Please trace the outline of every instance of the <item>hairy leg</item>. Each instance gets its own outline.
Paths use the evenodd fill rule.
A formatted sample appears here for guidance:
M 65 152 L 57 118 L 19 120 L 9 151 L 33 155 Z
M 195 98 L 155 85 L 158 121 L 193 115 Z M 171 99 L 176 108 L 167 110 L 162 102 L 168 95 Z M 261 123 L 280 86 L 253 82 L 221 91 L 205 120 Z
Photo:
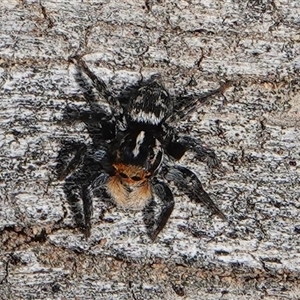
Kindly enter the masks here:
M 113 116 L 121 115 L 123 112 L 122 108 L 119 102 L 112 94 L 107 88 L 107 87 L 104 81 L 99 78 L 93 73 L 85 62 L 82 58 L 78 56 L 70 57 L 70 61 L 72 61 L 76 64 L 78 72 L 81 77 L 81 70 L 90 78 L 93 84 L 93 85 L 99 93 L 108 103 L 111 107 L 113 111 Z M 86 86 L 86 84 L 83 85 Z
M 199 141 L 189 136 L 176 136 L 173 141 L 168 144 L 167 149 L 168 154 L 175 158 L 177 160 L 179 160 L 184 154 L 187 150 L 194 151 L 192 152 L 196 153 L 196 157 L 198 160 L 206 162 L 209 167 L 214 168 L 221 167 L 220 162 L 217 157 L 214 151 L 204 145 Z
M 102 172 L 90 185 L 86 186 L 83 186 L 82 189 L 83 212 L 84 214 L 84 233 L 86 238 L 90 237 L 91 231 L 91 220 L 93 213 L 93 197 L 95 196 L 100 199 L 103 200 L 108 197 L 106 195 L 105 185 L 107 181 L 108 177 L 108 173 Z
M 162 172 L 166 180 L 173 181 L 178 188 L 182 191 L 186 193 L 192 199 L 199 203 L 204 203 L 213 213 L 217 215 L 221 218 L 225 220 L 227 219 L 223 213 L 216 205 L 209 196 L 204 190 L 200 181 L 194 173 L 188 169 L 180 166 L 175 166 L 177 167 L 171 168 L 164 167 Z
M 80 142 L 68 141 L 64 141 L 63 140 L 61 149 L 56 159 L 57 163 L 56 167 L 56 171 L 58 180 L 62 180 L 66 178 L 69 174 L 73 173 L 83 162 L 85 154 L 87 150 L 87 148 L 85 144 Z
M 226 99 L 224 95 L 225 90 L 229 88 L 231 85 L 231 81 L 227 81 L 222 84 L 221 84 L 219 88 L 205 92 L 200 94 L 180 95 L 175 99 L 175 104 L 176 116 L 181 120 L 183 120 L 201 104 L 206 103 L 209 98 L 216 95 L 221 95 Z
M 153 190 L 154 192 L 162 203 L 161 209 L 156 218 L 154 211 L 153 202 L 149 204 L 149 206 L 145 208 L 144 214 L 144 218 L 145 222 L 148 232 L 148 234 L 152 241 L 154 241 L 158 235 L 165 226 L 173 210 L 174 206 L 174 200 L 172 192 L 169 188 L 164 182 L 157 181 L 153 183 Z

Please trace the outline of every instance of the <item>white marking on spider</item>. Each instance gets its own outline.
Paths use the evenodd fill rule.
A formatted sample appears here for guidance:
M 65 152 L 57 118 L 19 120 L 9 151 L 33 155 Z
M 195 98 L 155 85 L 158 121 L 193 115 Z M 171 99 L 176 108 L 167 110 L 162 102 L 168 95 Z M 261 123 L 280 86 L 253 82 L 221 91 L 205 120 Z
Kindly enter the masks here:
M 134 121 L 148 123 L 155 125 L 157 125 L 161 122 L 164 117 L 164 114 L 162 113 L 159 114 L 159 116 L 157 116 L 153 113 L 152 112 L 146 113 L 143 111 L 141 111 L 138 113 L 133 117 Z
M 132 152 L 133 152 L 134 157 L 136 157 L 139 153 L 140 146 L 143 142 L 144 141 L 145 133 L 144 131 L 141 131 L 138 135 L 136 139 L 136 145 Z

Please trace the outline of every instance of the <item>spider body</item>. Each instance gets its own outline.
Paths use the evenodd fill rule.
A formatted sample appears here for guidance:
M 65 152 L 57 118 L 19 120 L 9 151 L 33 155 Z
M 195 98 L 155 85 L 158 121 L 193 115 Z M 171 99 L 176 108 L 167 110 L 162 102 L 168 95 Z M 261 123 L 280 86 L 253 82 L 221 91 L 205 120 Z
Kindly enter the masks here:
M 70 202 L 76 202 L 80 197 L 83 201 L 83 225 L 86 236 L 90 235 L 93 206 L 93 199 L 96 195 L 97 200 L 107 200 L 124 209 L 140 210 L 149 211 L 154 199 L 158 198 L 160 205 L 160 211 L 157 216 L 151 215 L 152 220 L 145 221 L 149 237 L 154 240 L 167 223 L 174 206 L 173 195 L 167 183 L 172 182 L 193 200 L 204 203 L 216 214 L 225 219 L 224 215 L 217 207 L 204 190 L 197 176 L 190 170 L 182 166 L 177 166 L 173 163 L 182 157 L 186 150 L 191 150 L 195 151 L 199 159 L 207 161 L 210 166 L 218 166 L 218 161 L 213 150 L 204 146 L 198 141 L 190 137 L 177 134 L 171 125 L 185 117 L 182 112 L 187 106 L 191 111 L 198 102 L 199 97 L 178 101 L 170 95 L 161 82 L 160 76 L 154 75 L 149 80 L 140 82 L 137 86 L 127 90 L 118 98 L 111 95 L 103 81 L 95 76 L 82 59 L 75 58 L 82 85 L 83 71 L 93 83 L 97 90 L 107 101 L 111 108 L 111 112 L 106 111 L 92 101 L 88 101 L 93 113 L 82 113 L 76 116 L 86 123 L 96 149 L 90 153 L 84 145 L 78 146 L 73 159 L 64 167 L 63 149 L 59 156 L 60 166 L 59 170 L 61 179 L 67 177 L 65 183 L 65 191 Z M 93 118 L 97 120 L 91 126 L 88 121 Z M 79 165 L 83 165 L 81 170 L 73 172 Z M 220 89 L 209 94 L 220 93 Z
M 151 188 L 149 180 L 145 176 L 146 172 L 141 168 L 131 165 L 127 165 L 120 174 L 118 169 L 116 174 L 111 176 L 108 180 L 106 187 L 108 193 L 111 197 L 113 202 L 118 206 L 125 209 L 142 210 L 148 203 L 152 197 Z

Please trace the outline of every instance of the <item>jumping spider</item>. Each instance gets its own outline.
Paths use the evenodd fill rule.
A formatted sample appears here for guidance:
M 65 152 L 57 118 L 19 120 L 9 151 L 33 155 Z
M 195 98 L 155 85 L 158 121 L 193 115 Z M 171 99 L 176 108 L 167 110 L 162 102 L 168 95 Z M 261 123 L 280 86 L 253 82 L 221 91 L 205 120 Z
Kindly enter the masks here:
M 74 57 L 71 61 L 75 63 L 77 70 L 77 81 L 81 86 L 89 103 L 89 111 L 81 111 L 69 107 L 65 113 L 68 119 L 78 119 L 85 122 L 93 142 L 90 147 L 82 143 L 66 143 L 58 157 L 58 171 L 60 179 L 66 178 L 64 187 L 69 201 L 75 208 L 75 212 L 80 212 L 78 203 L 82 200 L 83 212 L 81 212 L 81 226 L 84 230 L 86 237 L 90 236 L 93 203 L 92 198 L 106 200 L 121 208 L 135 210 L 143 210 L 146 215 L 155 204 L 154 197 L 162 204 L 157 215 L 151 214 L 151 220 L 144 218 L 149 237 L 154 240 L 166 224 L 172 212 L 174 205 L 173 195 L 167 183 L 172 181 L 177 188 L 185 193 L 193 200 L 204 203 L 214 213 L 223 219 L 227 219 L 203 189 L 201 183 L 195 174 L 185 167 L 173 164 L 182 157 L 187 150 L 195 151 L 198 159 L 207 162 L 210 167 L 218 167 L 219 163 L 214 151 L 204 146 L 197 140 L 191 137 L 178 134 L 172 126 L 177 122 L 183 120 L 189 112 L 193 111 L 200 101 L 214 94 L 222 93 L 222 88 L 198 97 L 181 96 L 176 98 L 170 95 L 161 82 L 160 76 L 156 74 L 147 80 L 142 80 L 135 86 L 125 89 L 120 96 L 113 96 L 107 88 L 105 83 L 92 72 L 84 61 L 78 57 Z M 86 86 L 89 80 L 109 105 L 109 109 L 99 105 L 92 93 Z M 70 156 L 73 151 L 73 157 L 66 163 L 66 156 Z M 75 171 L 79 165 L 83 166 L 79 171 Z

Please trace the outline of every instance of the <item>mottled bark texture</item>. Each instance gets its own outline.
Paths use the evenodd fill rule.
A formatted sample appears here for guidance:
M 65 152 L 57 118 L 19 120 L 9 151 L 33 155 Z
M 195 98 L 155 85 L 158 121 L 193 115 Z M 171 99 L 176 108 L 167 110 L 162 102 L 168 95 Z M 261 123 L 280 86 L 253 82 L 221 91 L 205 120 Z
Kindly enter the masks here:
M 39 1 L 3 0 L 0 4 L 0 203 L 0 299 L 249 299 L 299 299 L 300 245 L 299 190 L 300 108 L 300 2 L 296 0 L 269 0 L 121 1 L 108 0 L 90 1 Z M 68 58 L 80 54 L 96 75 L 104 79 L 112 92 L 118 94 L 125 86 L 151 74 L 159 72 L 171 94 L 200 94 L 217 88 L 227 80 L 231 83 L 223 92 L 200 104 L 187 120 L 177 127 L 196 138 L 200 138 L 217 153 L 226 171 L 211 170 L 188 152 L 180 162 L 196 172 L 205 189 L 228 218 L 228 223 L 213 215 L 202 205 L 189 201 L 185 195 L 175 191 L 175 208 L 166 227 L 153 243 L 148 238 L 141 213 L 110 209 L 101 217 L 101 203 L 96 203 L 90 240 L 86 241 L 79 229 L 63 189 L 64 181 L 57 178 L 55 170 L 59 151 L 64 140 L 91 144 L 90 136 L 83 122 L 63 122 L 63 114 L 67 106 L 85 108 L 87 92 L 76 82 L 75 68 Z M 78 214 L 82 205 L 78 202 Z

